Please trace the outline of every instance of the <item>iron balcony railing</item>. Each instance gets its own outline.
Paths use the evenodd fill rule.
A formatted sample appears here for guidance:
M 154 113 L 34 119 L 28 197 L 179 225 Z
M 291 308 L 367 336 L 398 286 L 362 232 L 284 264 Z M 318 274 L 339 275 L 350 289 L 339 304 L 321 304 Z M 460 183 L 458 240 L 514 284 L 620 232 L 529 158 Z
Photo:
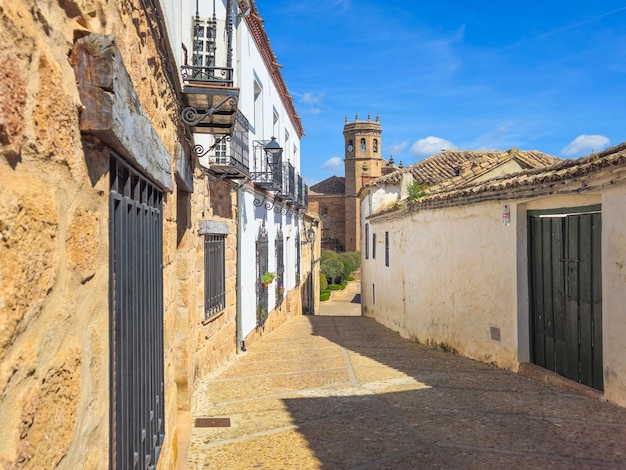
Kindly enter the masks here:
M 233 49 L 233 15 L 232 0 L 226 0 L 227 13 L 225 18 L 218 20 L 216 16 L 215 1 L 211 18 L 202 18 L 197 10 L 193 25 L 192 48 L 189 52 L 183 43 L 184 63 L 181 67 L 181 74 L 183 81 L 183 109 L 181 115 L 183 122 L 192 129 L 194 133 L 201 133 L 219 135 L 232 135 L 235 124 L 235 115 L 238 109 L 239 89 L 234 88 Z M 190 63 L 188 55 L 191 51 Z
M 190 65 L 183 65 L 181 68 L 181 73 L 184 81 L 190 84 L 199 82 L 203 84 L 210 85 L 228 87 L 233 87 L 234 83 L 234 71 L 232 67 L 214 67 Z
M 296 177 L 295 168 L 292 164 L 288 162 L 283 162 L 283 176 L 281 196 L 283 200 L 295 202 L 297 190 L 295 185 Z
M 302 176 L 298 174 L 297 176 L 296 185 L 296 201 L 298 205 L 302 207 L 304 205 L 303 202 L 303 185 L 304 185 Z
M 272 191 L 281 192 L 283 188 L 283 177 L 282 156 L 278 155 L 270 155 L 265 150 L 265 146 L 271 141 L 262 140 L 254 141 L 254 163 L 252 171 L 250 175 L 250 181 L 259 186 L 263 187 L 267 190 Z
M 305 184 L 303 184 L 303 197 L 302 204 L 305 209 L 308 209 L 308 186 Z
M 220 137 L 216 137 L 216 142 L 206 152 L 201 145 L 195 145 L 195 151 L 199 158 L 205 157 L 209 172 L 217 176 L 224 178 L 246 178 L 249 174 L 249 155 L 248 132 L 249 124 L 247 118 L 238 110 L 236 115 L 236 119 L 233 134 Z

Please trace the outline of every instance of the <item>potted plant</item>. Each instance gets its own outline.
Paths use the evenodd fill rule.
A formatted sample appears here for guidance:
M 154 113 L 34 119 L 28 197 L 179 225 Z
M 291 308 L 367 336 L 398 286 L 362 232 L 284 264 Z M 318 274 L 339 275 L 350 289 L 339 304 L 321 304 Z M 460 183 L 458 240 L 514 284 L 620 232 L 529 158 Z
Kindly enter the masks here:
M 276 275 L 275 273 L 268 271 L 261 276 L 260 280 L 263 286 L 263 287 L 267 287 L 270 283 L 272 283 Z

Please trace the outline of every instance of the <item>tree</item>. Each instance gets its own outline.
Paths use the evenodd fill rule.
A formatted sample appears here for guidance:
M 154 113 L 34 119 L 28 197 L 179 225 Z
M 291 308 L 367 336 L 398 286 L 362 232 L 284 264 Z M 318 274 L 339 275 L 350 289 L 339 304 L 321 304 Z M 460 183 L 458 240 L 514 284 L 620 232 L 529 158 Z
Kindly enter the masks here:
M 344 276 L 344 266 L 338 254 L 329 250 L 324 250 L 321 254 L 320 270 L 326 277 L 330 284 L 331 283 L 336 284 L 341 282 Z

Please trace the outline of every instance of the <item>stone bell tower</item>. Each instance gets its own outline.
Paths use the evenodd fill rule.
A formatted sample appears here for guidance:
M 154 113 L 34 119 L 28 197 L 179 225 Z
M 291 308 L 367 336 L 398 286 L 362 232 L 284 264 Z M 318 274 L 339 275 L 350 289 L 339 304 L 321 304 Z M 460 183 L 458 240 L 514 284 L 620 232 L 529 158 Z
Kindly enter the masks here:
M 384 163 L 381 153 L 381 136 L 382 130 L 378 114 L 373 122 L 369 113 L 366 121 L 360 121 L 357 113 L 354 122 L 348 122 L 347 115 L 344 126 L 345 184 L 345 251 L 353 251 L 360 250 L 360 207 L 357 195 L 364 182 L 381 176 Z

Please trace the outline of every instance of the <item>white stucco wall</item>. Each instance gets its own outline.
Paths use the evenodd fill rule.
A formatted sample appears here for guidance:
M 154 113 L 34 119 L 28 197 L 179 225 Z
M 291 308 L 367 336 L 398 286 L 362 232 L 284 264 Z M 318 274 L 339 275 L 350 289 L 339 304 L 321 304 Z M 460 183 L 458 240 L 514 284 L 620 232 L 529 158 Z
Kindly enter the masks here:
M 293 214 L 285 214 L 270 209 L 266 209 L 265 205 L 258 205 L 258 201 L 263 201 L 263 194 L 246 187 L 243 192 L 242 217 L 242 225 L 240 233 L 242 238 L 241 294 L 241 326 L 243 339 L 257 327 L 256 304 L 256 288 L 257 284 L 256 259 L 256 243 L 261 227 L 264 223 L 268 238 L 268 269 L 272 272 L 277 272 L 277 264 L 275 246 L 275 242 L 278 231 L 282 228 L 284 243 L 284 271 L 283 278 L 285 293 L 295 287 L 296 257 L 296 251 L 295 242 L 298 229 L 302 237 L 303 229 L 301 220 Z M 276 307 L 275 291 L 276 281 L 269 288 L 268 313 Z
M 273 135 L 283 148 L 283 161 L 288 161 L 296 167 L 296 172 L 300 173 L 300 138 L 282 102 L 278 91 L 244 20 L 239 20 L 236 34 L 238 47 L 236 51 L 236 86 L 240 88 L 239 108 L 250 122 L 250 149 L 252 153 L 252 140 L 269 140 Z M 255 113 L 254 86 L 255 80 L 261 86 L 263 106 L 263 124 L 255 122 Z M 274 111 L 278 114 L 279 120 L 277 136 L 275 134 L 273 119 Z M 285 144 L 285 132 L 289 133 L 289 142 L 288 149 Z
M 463 355 L 517 371 L 520 362 L 529 362 L 529 328 L 527 234 L 527 211 L 602 204 L 603 348 L 604 385 L 606 399 L 626 406 L 626 281 L 626 217 L 623 206 L 626 195 L 626 183 L 583 195 L 552 195 L 521 201 L 497 201 L 366 219 L 371 203 L 367 198 L 362 199 L 363 223 L 370 223 L 370 258 L 364 259 L 365 247 L 362 245 L 362 306 L 364 315 L 371 316 L 405 337 L 453 348 Z M 509 204 L 512 223 L 507 227 L 501 223 L 504 203 Z M 385 231 L 390 233 L 390 267 L 385 266 Z M 372 257 L 372 236 L 377 233 L 376 259 Z M 492 340 L 491 327 L 500 329 L 500 340 Z
M 376 258 L 372 260 L 374 247 L 370 247 L 370 259 L 363 262 L 362 278 L 363 293 L 362 298 L 364 314 L 375 316 L 377 320 L 408 338 L 414 338 L 422 342 L 433 342 L 453 348 L 470 357 L 514 368 L 517 349 L 517 326 L 515 313 L 517 308 L 515 230 L 514 226 L 503 226 L 501 222 L 501 203 L 482 204 L 484 205 L 415 212 L 406 217 L 370 222 L 370 243 L 375 233 L 377 239 Z M 389 232 L 390 267 L 385 266 L 385 232 Z M 501 341 L 491 340 L 490 327 L 500 328 Z
M 618 187 L 613 187 L 605 191 L 602 198 L 602 238 L 603 262 L 602 266 L 603 288 L 603 353 L 605 397 L 626 407 L 626 212 L 624 204 L 626 200 L 626 184 Z

